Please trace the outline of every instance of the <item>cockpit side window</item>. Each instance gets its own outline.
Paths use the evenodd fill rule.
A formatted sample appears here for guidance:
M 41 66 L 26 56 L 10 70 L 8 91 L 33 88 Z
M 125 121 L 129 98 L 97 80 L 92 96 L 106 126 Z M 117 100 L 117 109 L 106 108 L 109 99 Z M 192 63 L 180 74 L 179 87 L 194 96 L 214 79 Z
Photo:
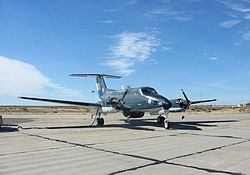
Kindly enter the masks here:
M 147 95 L 154 95 L 158 94 L 155 89 L 151 88 L 143 88 L 141 89 L 142 93 L 142 94 Z

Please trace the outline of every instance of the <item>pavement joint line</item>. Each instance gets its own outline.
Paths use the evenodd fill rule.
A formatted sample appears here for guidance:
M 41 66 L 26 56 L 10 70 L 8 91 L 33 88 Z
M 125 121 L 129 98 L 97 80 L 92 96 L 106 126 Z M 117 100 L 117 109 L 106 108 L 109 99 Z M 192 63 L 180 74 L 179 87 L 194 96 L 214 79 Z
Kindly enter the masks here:
M 47 137 L 39 135 L 34 134 L 24 133 L 25 134 L 31 136 L 40 138 L 48 140 L 57 142 L 64 143 L 72 145 L 86 148 L 99 151 L 104 152 L 120 155 L 126 156 L 128 157 L 132 157 L 140 159 L 148 160 L 153 161 L 159 161 L 159 160 L 151 158 L 135 155 L 131 154 L 121 153 L 116 151 L 112 151 L 99 148 L 95 148 L 87 144 L 82 144 L 78 143 L 70 142 L 63 140 L 58 139 L 54 139 Z
M 157 161 L 155 162 L 139 166 L 126 169 L 116 171 L 108 174 L 109 175 L 113 175 L 122 173 L 126 172 L 133 171 L 144 168 L 156 165 L 158 165 L 166 162 L 164 161 Z
M 167 136 L 165 136 L 161 135 L 163 136 L 158 136 L 144 137 L 141 138 L 127 139 L 115 141 L 103 142 L 99 142 L 87 144 L 85 145 L 89 146 L 98 145 L 103 144 L 118 143 L 120 143 L 132 141 L 137 141 L 151 139 L 165 137 Z
M 200 136 L 215 137 L 224 138 L 237 139 L 246 140 L 250 140 L 247 138 L 239 137 L 228 135 L 217 135 L 205 134 L 191 133 L 185 132 L 187 133 L 179 133 L 179 135 L 189 135 Z
M 111 175 L 123 173 L 128 171 L 132 171 L 143 168 L 147 167 L 164 163 L 167 164 L 175 165 L 175 163 L 169 162 L 170 161 L 195 155 L 200 154 L 211 151 L 218 150 L 224 148 L 241 144 L 247 142 L 249 142 L 250 140 L 246 140 L 238 142 L 237 142 L 226 145 L 213 148 L 197 152 L 184 155 L 179 156 L 172 158 L 164 160 L 160 160 L 156 161 L 153 163 L 148 164 L 131 168 L 117 171 L 109 174 Z M 201 170 L 211 173 L 222 173 L 232 175 L 243 175 L 242 173 L 219 170 L 204 168 L 187 165 L 182 164 L 178 164 L 176 163 L 176 166 L 181 166 L 194 169 Z
M 177 166 L 183 166 L 189 168 L 201 170 L 208 172 L 218 172 L 231 175 L 242 175 L 242 173 L 231 172 L 218 170 L 203 168 L 192 166 L 180 164 L 177 164 L 169 162 L 177 159 L 188 157 L 195 155 L 201 154 L 207 152 L 218 150 L 224 148 L 241 144 L 250 141 L 248 138 L 248 140 L 244 140 L 239 142 L 235 142 L 227 145 L 220 146 L 213 148 L 188 154 L 183 155 L 171 158 L 164 160 L 160 160 L 152 158 L 142 156 L 131 154 L 123 153 L 115 151 L 108 150 L 99 148 L 95 148 L 89 145 L 76 143 L 70 142 L 63 140 L 58 139 L 54 139 L 47 137 L 39 135 L 34 134 L 24 133 L 24 134 L 35 137 L 41 138 L 52 141 L 69 144 L 72 145 L 86 148 L 98 151 L 109 153 L 117 155 L 121 155 L 124 156 L 151 161 L 154 163 L 146 164 L 144 165 L 118 171 L 110 173 L 109 175 L 119 174 L 125 172 L 129 171 L 133 171 L 139 169 L 147 167 L 164 163 L 165 164 L 169 164 Z
M 170 162 L 166 162 L 166 164 L 170 165 L 179 166 L 187 168 L 190 168 L 198 170 L 205 171 L 209 173 L 221 173 L 231 175 L 246 175 L 244 174 L 239 172 L 235 172 L 220 170 L 212 169 L 208 168 L 204 168 L 195 166 L 182 164 Z
M 131 171 L 131 172 L 136 170 L 148 167 L 157 165 L 162 164 L 170 165 L 175 166 L 179 166 L 187 168 L 194 169 L 207 172 L 210 173 L 221 173 L 231 175 L 245 175 L 245 174 L 237 172 L 233 172 L 229 171 L 219 170 L 207 168 L 204 168 L 195 166 L 187 165 L 176 163 L 169 162 L 165 161 L 160 161 L 152 163 L 139 166 L 123 170 L 121 170 L 107 174 L 109 175 L 113 175 L 127 172 Z
M 224 148 L 233 146 L 248 142 L 250 141 L 250 140 L 244 140 L 242 141 L 236 142 L 229 144 L 225 145 L 212 148 L 196 152 L 192 153 L 179 156 L 171 158 L 165 160 L 166 162 L 169 161 L 175 160 L 181 158 L 183 158 L 195 155 L 204 153 L 217 150 Z
M 23 151 L 11 153 L 0 154 L 0 158 L 2 156 L 17 155 L 20 154 L 31 153 L 43 151 L 49 150 L 64 149 L 64 148 L 77 147 L 75 146 L 66 146 L 64 147 L 55 147 L 49 148 L 39 149 L 28 151 Z
M 147 137 L 135 138 L 131 139 L 127 139 L 115 141 L 101 142 L 91 143 L 85 144 L 83 145 L 90 146 L 104 144 L 117 143 L 121 143 L 131 141 L 137 141 L 150 139 L 159 138 L 171 136 L 178 136 L 178 134 L 171 134 L 167 135 L 159 135 Z M 21 133 L 28 135 L 30 134 L 22 132 Z M 43 137 L 45 136 L 40 136 Z
M 36 130 L 42 129 L 40 130 L 45 129 L 49 129 L 47 130 L 52 129 L 71 129 L 86 128 L 98 128 L 98 131 L 111 131 L 124 130 L 124 128 L 108 129 L 107 129 L 103 127 L 102 128 L 98 126 L 88 126 L 90 125 L 82 126 L 83 125 L 79 126 L 73 126 L 75 125 L 71 126 L 53 126 L 45 127 L 47 126 L 43 127 L 38 126 L 36 127 L 37 126 L 31 127 L 24 127 L 20 125 L 18 125 L 18 129 L 27 130 L 38 129 Z M 84 131 L 85 133 L 88 132 L 95 132 L 97 131 L 93 131 L 87 130 L 89 131 Z

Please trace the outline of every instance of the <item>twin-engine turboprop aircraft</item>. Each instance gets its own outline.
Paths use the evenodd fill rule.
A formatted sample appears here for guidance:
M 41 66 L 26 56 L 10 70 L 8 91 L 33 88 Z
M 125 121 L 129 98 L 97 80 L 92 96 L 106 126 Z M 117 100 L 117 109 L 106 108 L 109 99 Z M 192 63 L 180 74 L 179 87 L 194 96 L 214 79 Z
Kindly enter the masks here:
M 168 118 L 168 112 L 184 112 L 182 118 L 184 118 L 185 113 L 187 109 L 189 109 L 190 105 L 199 103 L 215 101 L 217 100 L 215 99 L 199 101 L 190 101 L 183 90 L 182 91 L 185 99 L 180 98 L 176 99 L 169 100 L 165 97 L 157 93 L 155 89 L 151 87 L 145 87 L 131 88 L 129 87 L 125 89 L 117 90 L 108 89 L 104 80 L 104 78 L 114 78 L 118 79 L 122 77 L 104 74 L 72 74 L 69 76 L 86 77 L 96 77 L 96 85 L 98 93 L 100 100 L 98 103 L 93 103 L 70 101 L 39 98 L 27 97 L 18 97 L 24 99 L 40 101 L 59 103 L 65 104 L 85 106 L 91 106 L 96 107 L 96 119 L 97 125 L 101 126 L 105 124 L 101 114 L 104 113 L 113 113 L 121 111 L 124 116 L 130 118 L 139 118 L 143 117 L 146 111 L 152 115 L 157 115 L 157 123 L 164 123 L 164 128 L 168 129 L 170 125 Z

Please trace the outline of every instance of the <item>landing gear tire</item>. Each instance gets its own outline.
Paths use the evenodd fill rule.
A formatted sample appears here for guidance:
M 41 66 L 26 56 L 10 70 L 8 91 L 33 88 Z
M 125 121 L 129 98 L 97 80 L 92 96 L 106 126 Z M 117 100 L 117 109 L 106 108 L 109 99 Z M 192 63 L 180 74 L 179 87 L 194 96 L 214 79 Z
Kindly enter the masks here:
M 97 118 L 97 126 L 103 126 L 104 124 L 104 119 L 102 118 Z
M 164 121 L 164 125 L 165 129 L 169 129 L 170 127 L 170 122 L 169 121 L 165 119 Z
M 157 119 L 157 123 L 164 123 L 164 117 L 162 116 L 158 116 Z

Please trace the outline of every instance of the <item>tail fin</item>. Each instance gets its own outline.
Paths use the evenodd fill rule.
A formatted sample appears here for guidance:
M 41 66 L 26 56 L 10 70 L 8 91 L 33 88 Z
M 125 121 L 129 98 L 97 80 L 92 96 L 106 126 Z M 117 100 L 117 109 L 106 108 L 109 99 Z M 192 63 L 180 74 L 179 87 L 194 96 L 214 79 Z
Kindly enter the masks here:
M 102 95 L 106 93 L 108 89 L 105 82 L 104 78 L 114 78 L 118 79 L 122 77 L 118 76 L 103 74 L 72 74 L 69 76 L 85 77 L 95 77 L 96 79 L 96 86 L 98 93 L 99 98 L 101 98 Z

